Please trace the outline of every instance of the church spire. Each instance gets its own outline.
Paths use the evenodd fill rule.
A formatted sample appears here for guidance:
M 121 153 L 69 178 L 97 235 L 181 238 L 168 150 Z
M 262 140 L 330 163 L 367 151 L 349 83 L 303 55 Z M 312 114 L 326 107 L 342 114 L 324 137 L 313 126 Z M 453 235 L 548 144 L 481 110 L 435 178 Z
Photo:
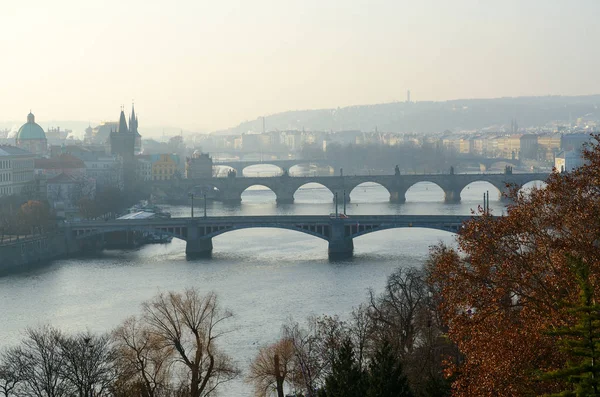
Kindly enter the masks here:
M 132 101 L 132 110 L 129 122 L 130 133 L 137 133 L 138 126 L 137 117 L 135 114 L 134 105 Z
M 119 122 L 118 133 L 127 133 L 128 131 L 127 123 L 126 120 L 123 107 L 122 106 Z

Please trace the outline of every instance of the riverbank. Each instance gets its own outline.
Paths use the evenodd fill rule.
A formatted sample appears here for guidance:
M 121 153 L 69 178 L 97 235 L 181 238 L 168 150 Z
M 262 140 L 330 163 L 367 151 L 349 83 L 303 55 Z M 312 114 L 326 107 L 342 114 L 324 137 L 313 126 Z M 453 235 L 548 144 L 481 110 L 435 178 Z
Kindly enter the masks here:
M 53 233 L 18 241 L 14 241 L 0 245 L 0 275 L 22 271 L 53 260 L 67 257 L 80 251 L 79 246 L 69 241 L 64 233 Z

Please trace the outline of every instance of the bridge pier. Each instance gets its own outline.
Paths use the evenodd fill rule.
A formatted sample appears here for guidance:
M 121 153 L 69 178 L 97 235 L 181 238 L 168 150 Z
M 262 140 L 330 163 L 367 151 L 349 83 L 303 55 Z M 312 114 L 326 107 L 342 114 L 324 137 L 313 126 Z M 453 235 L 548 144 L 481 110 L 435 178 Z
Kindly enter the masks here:
M 337 194 L 337 200 L 338 204 L 343 204 L 344 202 L 344 193 L 345 191 L 345 201 L 347 204 L 350 203 L 350 191 L 348 190 L 344 191 L 342 188 L 342 190 L 334 190 L 331 192 L 335 195 L 334 196 L 332 201 L 335 203 L 336 199 L 336 192 Z
M 445 203 L 460 203 L 461 199 L 460 194 L 462 189 L 444 189 L 445 197 Z
M 195 238 L 197 239 L 187 240 L 186 249 L 186 256 L 191 257 L 210 257 L 213 249 L 212 238 Z
M 390 190 L 390 197 L 389 199 L 390 203 L 405 203 L 406 199 L 405 195 L 407 190 Z
M 293 204 L 294 202 L 294 193 L 285 192 L 277 191 L 276 194 L 276 202 L 279 204 Z
M 202 236 L 200 228 L 195 220 L 192 220 L 187 229 L 186 248 L 186 256 L 191 257 L 210 257 L 212 253 L 213 246 L 211 237 L 204 237 Z
M 331 219 L 331 229 L 328 250 L 328 255 L 330 259 L 343 259 L 352 257 L 354 248 L 353 244 L 353 240 L 351 236 L 346 236 L 346 225 L 344 219 Z
M 234 170 L 236 177 L 243 177 L 243 168 L 231 167 Z
M 335 240 L 329 241 L 328 253 L 329 259 L 342 259 L 351 258 L 353 255 L 353 241 L 350 237 L 349 239 L 345 239 Z
M 512 199 L 507 197 L 506 194 L 507 196 L 510 192 L 510 189 L 507 187 L 505 186 L 501 188 L 500 191 L 499 195 L 500 201 L 507 204 L 513 202 L 513 200 Z
M 242 202 L 241 193 L 236 191 L 226 190 L 226 191 L 222 193 L 221 199 L 224 204 L 231 205 L 238 205 Z

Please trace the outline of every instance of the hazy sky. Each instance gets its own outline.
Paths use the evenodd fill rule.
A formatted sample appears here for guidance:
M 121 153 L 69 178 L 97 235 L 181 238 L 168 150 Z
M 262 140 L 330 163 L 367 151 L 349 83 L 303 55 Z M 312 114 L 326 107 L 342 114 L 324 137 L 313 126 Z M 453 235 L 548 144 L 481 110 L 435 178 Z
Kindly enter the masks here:
M 88 120 L 97 121 L 117 118 L 121 103 L 129 109 L 132 98 L 140 115 L 140 125 L 171 125 L 193 130 L 225 128 L 256 117 L 287 110 L 344 106 L 404 100 L 408 88 L 415 100 L 439 100 L 461 98 L 557 94 L 570 95 L 600 93 L 600 39 L 600 0 L 367 0 L 328 1 L 324 0 L 210 0 L 133 1 L 125 0 L 2 0 L 0 6 L 0 120 L 24 120 L 31 107 L 37 119 Z

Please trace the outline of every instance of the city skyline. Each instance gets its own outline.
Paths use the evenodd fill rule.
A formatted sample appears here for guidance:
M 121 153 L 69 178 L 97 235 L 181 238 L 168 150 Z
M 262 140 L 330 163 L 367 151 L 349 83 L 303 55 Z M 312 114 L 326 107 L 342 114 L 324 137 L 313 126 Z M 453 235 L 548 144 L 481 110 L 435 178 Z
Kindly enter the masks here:
M 9 4 L 0 18 L 0 35 L 8 62 L 4 63 L 5 77 L 0 85 L 5 94 L 0 101 L 0 120 L 22 121 L 30 108 L 43 120 L 113 120 L 119 106 L 135 100 L 143 125 L 171 125 L 198 132 L 224 129 L 261 116 L 291 110 L 328 108 L 403 101 L 409 88 L 414 101 L 513 96 L 581 95 L 600 93 L 600 83 L 592 78 L 600 65 L 600 55 L 594 54 L 594 38 L 600 34 L 600 28 L 592 21 L 600 9 L 598 2 L 581 0 L 576 9 L 561 1 L 504 2 L 492 5 L 476 1 L 453 2 L 452 6 L 440 1 L 419 2 L 380 1 L 373 4 L 360 1 L 300 2 L 281 4 L 268 0 L 242 4 L 209 4 L 181 1 L 174 5 L 141 2 L 88 4 L 63 0 L 50 4 L 39 1 Z

